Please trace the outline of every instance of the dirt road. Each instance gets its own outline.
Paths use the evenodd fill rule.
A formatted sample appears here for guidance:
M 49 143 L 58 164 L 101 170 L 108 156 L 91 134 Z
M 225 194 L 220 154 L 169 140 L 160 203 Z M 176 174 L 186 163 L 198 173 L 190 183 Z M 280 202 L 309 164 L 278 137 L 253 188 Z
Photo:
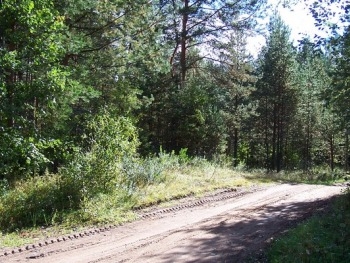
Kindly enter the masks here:
M 331 198 L 339 194 L 342 188 L 337 186 L 303 185 L 282 184 L 264 188 L 234 189 L 223 191 L 198 199 L 191 198 L 180 201 L 176 206 L 168 208 L 154 208 L 147 211 L 140 211 L 140 219 L 134 222 L 111 228 L 87 231 L 73 235 L 51 239 L 26 247 L 0 251 L 0 263 L 6 263 L 19 262 L 48 263 L 62 262 L 67 263 L 79 262 L 83 263 L 102 262 L 148 262 L 152 263 L 163 262 L 245 262 L 250 255 L 264 248 L 274 238 L 297 222 L 324 208 Z

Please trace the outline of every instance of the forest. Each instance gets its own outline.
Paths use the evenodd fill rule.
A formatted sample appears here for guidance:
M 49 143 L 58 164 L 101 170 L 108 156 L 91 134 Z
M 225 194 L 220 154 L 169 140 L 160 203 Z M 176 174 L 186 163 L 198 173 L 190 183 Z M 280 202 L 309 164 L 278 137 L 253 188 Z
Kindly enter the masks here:
M 306 37 L 297 45 L 292 42 L 289 29 L 276 11 L 270 19 L 267 29 L 261 28 L 261 23 L 270 8 L 266 0 L 108 0 L 0 0 L 0 194 L 20 182 L 49 175 L 59 187 L 54 189 L 60 205 L 53 210 L 62 210 L 79 205 L 87 190 L 90 195 L 108 190 L 111 181 L 127 185 L 128 189 L 151 180 L 157 175 L 157 171 L 131 173 L 155 157 L 178 154 L 182 159 L 201 158 L 211 161 L 226 161 L 232 166 L 276 172 L 301 170 L 307 173 L 318 167 L 349 170 L 350 99 L 350 49 L 349 4 L 341 0 L 316 1 L 308 6 L 318 27 L 328 33 L 327 37 L 314 36 Z M 265 32 L 266 44 L 256 57 L 252 56 L 247 47 L 249 37 Z M 335 15 L 340 18 L 337 24 L 328 23 L 328 18 Z M 282 1 L 285 6 L 293 6 L 293 1 Z M 53 209 L 49 202 L 45 209 Z M 7 225 L 5 217 L 0 224 Z

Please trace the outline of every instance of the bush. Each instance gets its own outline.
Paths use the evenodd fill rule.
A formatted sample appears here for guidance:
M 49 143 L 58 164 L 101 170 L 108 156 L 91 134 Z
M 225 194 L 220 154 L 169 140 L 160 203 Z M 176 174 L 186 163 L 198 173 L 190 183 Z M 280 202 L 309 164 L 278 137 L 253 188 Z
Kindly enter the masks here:
M 2 230 L 11 231 L 25 227 L 50 225 L 60 221 L 60 212 L 77 208 L 79 205 L 79 201 L 80 197 L 67 181 L 65 182 L 59 177 L 42 176 L 44 177 L 37 177 L 26 181 L 18 182 L 13 190 L 8 190 L 5 195 L 1 196 L 0 211 L 0 227 Z
M 30 137 L 26 138 L 14 132 L 6 132 L 2 131 L 0 134 L 0 179 L 3 178 L 12 181 L 29 176 L 34 176 L 39 173 L 43 173 L 43 172 L 50 162 L 50 160 L 45 156 L 43 152 L 46 147 L 47 142 Z
M 60 170 L 63 177 L 82 192 L 83 198 L 89 198 L 98 193 L 111 191 L 120 180 L 121 165 L 123 158 L 132 158 L 136 153 L 139 143 L 137 131 L 130 119 L 119 117 L 113 117 L 109 112 L 105 112 L 91 121 L 89 125 L 89 133 L 85 138 L 89 146 L 88 152 L 78 152 L 74 157 L 71 163 L 66 167 Z
M 178 169 L 180 166 L 179 156 L 176 155 L 174 151 L 173 151 L 170 153 L 165 152 L 161 147 L 158 155 L 159 161 L 164 168 L 169 169 Z
M 6 194 L 7 193 L 9 189 L 9 185 L 8 180 L 4 179 L 2 180 L 0 180 L 0 197 Z
M 124 189 L 125 186 L 128 190 L 130 192 L 138 187 L 142 187 L 149 184 L 161 181 L 163 177 L 162 173 L 166 168 L 159 158 L 148 158 L 144 159 L 128 158 L 127 157 L 123 159 L 122 166 L 122 178 L 121 183 Z

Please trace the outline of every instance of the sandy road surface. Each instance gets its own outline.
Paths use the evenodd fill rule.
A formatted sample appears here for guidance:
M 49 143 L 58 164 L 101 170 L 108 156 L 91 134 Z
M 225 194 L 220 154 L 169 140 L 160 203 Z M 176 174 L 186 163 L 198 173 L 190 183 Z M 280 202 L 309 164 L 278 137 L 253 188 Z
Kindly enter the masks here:
M 82 233 L 63 238 L 49 239 L 33 246 L 4 251 L 0 251 L 0 263 L 21 262 L 48 263 L 62 262 L 66 263 L 77 262 L 85 263 L 100 262 L 148 262 L 152 263 L 163 262 L 244 262 L 249 255 L 265 247 L 274 237 L 287 229 L 296 222 L 323 208 L 331 198 L 339 194 L 342 188 L 337 186 L 303 185 L 282 184 L 264 188 L 226 191 L 195 200 L 188 200 L 172 208 L 161 209 L 140 213 L 140 220 L 106 230 Z

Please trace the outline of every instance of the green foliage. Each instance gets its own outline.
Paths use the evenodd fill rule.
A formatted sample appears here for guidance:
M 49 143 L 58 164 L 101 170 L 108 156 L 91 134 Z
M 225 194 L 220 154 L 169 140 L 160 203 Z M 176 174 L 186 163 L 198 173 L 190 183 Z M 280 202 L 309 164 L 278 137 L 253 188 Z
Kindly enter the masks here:
M 160 183 L 164 178 L 163 172 L 166 168 L 159 159 L 155 158 L 151 158 L 139 159 L 127 157 L 122 160 L 121 177 L 121 181 L 120 183 L 122 187 L 127 189 L 129 193 L 133 193 L 136 189 L 140 187 L 144 187 L 147 185 L 154 183 Z
M 177 169 L 180 167 L 179 160 L 178 156 L 175 153 L 175 151 L 168 153 L 161 147 L 160 148 L 160 152 L 159 150 L 158 157 L 160 162 L 163 167 L 169 170 L 172 170 Z
M 108 174 L 110 182 L 105 182 L 106 177 L 99 178 L 100 174 L 91 169 L 92 162 L 97 162 L 91 153 L 83 156 L 79 151 L 76 156 L 76 162 L 72 162 L 70 167 L 61 170 L 59 175 L 46 175 L 19 181 L 10 187 L 7 181 L 3 180 L 0 185 L 0 228 L 2 232 L 10 232 L 31 227 L 80 224 L 91 223 L 122 222 L 134 218 L 131 209 L 136 206 L 147 206 L 154 203 L 190 194 L 196 191 L 200 192 L 204 189 L 214 189 L 218 187 L 230 187 L 230 183 L 242 183 L 243 178 L 231 171 L 226 171 L 222 174 L 215 174 L 216 168 L 206 160 L 198 158 L 188 158 L 186 150 L 182 150 L 181 155 L 169 154 L 162 151 L 159 157 L 140 159 L 126 155 L 117 166 L 115 173 Z M 152 191 L 146 195 L 140 193 L 145 191 Z M 104 162 L 100 164 L 104 168 Z
M 15 179 L 47 170 L 57 172 L 59 166 L 67 165 L 73 148 L 82 147 L 81 136 L 87 125 L 87 121 L 96 116 L 106 104 L 115 112 L 124 116 L 133 117 L 133 111 L 141 105 L 140 92 L 137 87 L 145 78 L 144 70 L 152 71 L 159 64 L 163 64 L 157 45 L 153 45 L 152 52 L 148 43 L 153 43 L 157 34 L 148 24 L 152 19 L 152 5 L 144 0 L 130 2 L 122 1 L 75 1 L 29 0 L 12 2 L 6 0 L 1 2 L 0 11 L 0 145 L 4 153 L 6 161 L 0 174 L 0 178 L 11 177 Z M 30 157 L 30 173 L 27 166 L 27 151 L 36 150 L 35 155 Z M 9 147 L 8 141 L 21 141 L 15 151 Z M 33 139 L 33 150 L 27 149 L 27 144 Z
M 75 147 L 71 143 L 73 139 L 66 139 L 70 129 L 66 123 L 73 111 L 71 106 L 83 98 L 82 94 L 88 93 L 76 82 L 72 80 L 71 73 L 61 63 L 66 51 L 65 36 L 64 32 L 68 29 L 64 23 L 65 16 L 61 16 L 51 0 L 42 0 L 32 1 L 28 0 L 15 2 L 6 0 L 1 2 L 0 9 L 0 102 L 0 145 L 3 155 L 1 159 L 0 178 L 7 178 L 13 180 L 30 175 L 42 174 L 46 169 L 56 171 L 58 165 L 66 162 L 68 147 Z
M 272 170 L 282 171 L 287 165 L 287 161 L 288 146 L 294 138 L 289 131 L 293 126 L 295 119 L 298 103 L 298 91 L 295 84 L 296 80 L 296 65 L 295 55 L 290 38 L 290 31 L 279 16 L 272 18 L 270 25 L 270 34 L 267 40 L 267 46 L 263 53 L 263 59 L 260 67 L 261 77 L 257 82 L 256 89 L 253 93 L 253 98 L 259 101 L 257 109 L 258 116 L 253 116 L 250 121 L 253 124 L 251 128 L 254 130 L 252 144 L 262 147 L 264 156 L 252 155 L 253 159 L 252 162 L 259 162 L 258 166 L 263 166 Z
M 9 184 L 7 180 L 6 179 L 2 179 L 1 181 L 0 179 L 0 197 L 4 195 L 8 192 L 9 188 Z
M 189 79 L 185 87 L 180 90 L 175 98 L 177 104 L 174 118 L 177 122 L 177 140 L 180 147 L 174 150 L 178 151 L 182 148 L 187 148 L 190 154 L 201 154 L 209 156 L 219 150 L 220 139 L 224 139 L 220 137 L 220 136 L 223 129 L 222 120 L 218 109 L 216 109 L 216 100 L 217 98 L 213 87 L 213 83 L 209 82 L 203 82 L 199 75 Z
M 178 155 L 180 164 L 184 164 L 188 163 L 191 159 L 188 155 L 187 153 L 188 149 L 187 148 L 184 148 L 180 149 L 180 150 Z
M 292 230 L 285 236 L 275 241 L 270 249 L 269 254 L 270 262 L 345 262 L 349 262 L 350 260 L 349 248 L 350 232 L 350 193 L 348 188 L 346 192 L 339 200 L 337 204 L 331 211 L 326 214 L 316 216 Z
M 90 122 L 90 130 L 91 132 L 87 138 L 90 144 L 89 151 L 85 153 L 79 151 L 74 154 L 74 158 L 71 163 L 60 171 L 60 175 L 55 177 L 43 176 L 45 177 L 35 177 L 28 181 L 18 182 L 13 190 L 6 191 L 1 195 L 0 216 L 0 228 L 11 231 L 15 229 L 29 226 L 48 225 L 61 221 L 63 212 L 82 207 L 87 200 L 99 193 L 111 191 L 115 188 L 117 182 L 124 182 L 121 178 L 120 164 L 125 157 L 131 157 L 135 155 L 138 145 L 137 133 L 135 128 L 129 119 L 118 117 L 112 117 L 109 113 L 105 112 Z M 28 158 L 33 157 L 39 158 L 32 151 Z M 136 181 L 140 178 L 130 178 L 129 181 Z M 5 183 L 3 188 L 6 189 Z M 152 174 L 149 176 L 157 176 Z
M 171 86 L 171 96 L 166 96 L 160 103 L 159 97 L 155 97 L 155 104 L 150 106 L 152 113 L 156 115 L 147 117 L 155 124 L 150 127 L 148 122 L 145 123 L 147 129 L 151 128 L 149 132 L 157 136 L 153 141 L 162 145 L 166 151 L 173 151 L 178 152 L 182 149 L 187 148 L 188 155 L 193 156 L 205 156 L 209 158 L 218 152 L 222 153 L 225 149 L 226 143 L 226 131 L 225 123 L 221 109 L 220 99 L 223 93 L 217 85 L 208 77 L 204 82 L 205 74 L 196 74 L 189 79 L 186 84 L 181 89 Z M 172 120 L 168 125 L 169 120 Z
M 150 184 L 159 184 L 165 180 L 165 171 L 180 169 L 180 167 L 185 167 L 188 165 L 194 164 L 193 159 L 187 155 L 187 149 L 180 149 L 178 156 L 174 152 L 170 153 L 167 153 L 161 149 L 158 157 L 148 157 L 143 159 L 137 158 L 131 158 L 129 157 L 123 158 L 122 164 L 121 175 L 122 176 L 121 183 L 121 187 L 125 189 L 130 193 L 132 193 L 138 188 L 142 188 Z
M 120 167 L 123 158 L 131 157 L 135 156 L 137 148 L 139 144 L 137 131 L 130 119 L 122 117 L 114 117 L 105 110 L 101 115 L 97 116 L 89 123 L 90 133 L 87 135 L 86 140 L 89 146 L 87 152 L 78 152 L 68 166 L 61 170 L 62 175 L 75 183 L 86 198 L 100 192 L 108 191 L 115 186 L 119 179 Z
M 170 61 L 172 69 L 172 74 L 176 77 L 178 84 L 183 85 L 189 75 L 190 71 L 197 68 L 198 61 L 203 60 L 203 56 L 193 51 L 198 48 L 202 50 L 207 49 L 209 53 L 215 49 L 217 44 L 225 41 L 225 33 L 232 31 L 243 31 L 252 29 L 256 25 L 258 16 L 261 16 L 267 2 L 264 0 L 256 1 L 242 0 L 235 2 L 225 0 L 215 1 L 205 1 L 207 0 L 193 1 L 188 0 L 182 1 L 161 1 L 160 7 L 163 23 L 159 25 L 164 31 L 164 38 L 170 45 L 169 49 L 171 56 Z M 240 19 L 241 16 L 251 17 L 249 19 Z
M 319 165 L 325 161 L 319 161 L 326 158 L 329 151 L 329 137 L 336 134 L 332 126 L 330 118 L 325 117 L 329 114 L 329 110 L 322 99 L 322 95 L 330 84 L 330 78 L 327 73 L 327 69 L 329 62 L 325 56 L 313 50 L 313 45 L 309 39 L 304 39 L 297 56 L 298 64 L 298 71 L 297 69 L 298 80 L 296 84 L 299 91 L 298 106 L 295 121 L 297 124 L 292 126 L 294 137 L 293 141 L 298 142 L 288 148 L 292 154 L 289 156 L 289 165 L 302 169 L 306 171 L 315 165 Z
M 83 204 L 83 210 L 81 213 L 83 218 L 91 224 L 124 223 L 136 219 L 136 215 L 132 212 L 132 207 L 135 201 L 128 191 L 124 191 L 119 188 L 107 194 L 100 193 L 93 197 L 87 200 Z M 78 217 L 78 224 L 80 219 Z
M 334 109 L 342 119 L 342 123 L 344 128 L 349 129 L 350 125 L 350 113 L 348 109 L 348 104 L 350 97 L 350 76 L 349 72 L 350 68 L 349 66 L 350 50 L 350 27 L 348 27 L 345 32 L 340 41 L 339 49 L 337 49 L 336 64 L 333 70 L 332 74 L 333 80 L 333 84 L 328 91 L 328 95 L 334 106 Z
M 47 157 L 43 154 L 44 150 L 50 147 L 46 141 L 42 140 L 38 141 L 31 137 L 27 138 L 22 137 L 20 134 L 14 134 L 3 132 L 0 141 L 0 147 L 2 150 L 0 154 L 1 158 L 0 174 L 0 178 L 4 178 L 8 180 L 14 181 L 22 176 L 34 176 L 45 171 L 45 168 L 50 161 Z
M 61 222 L 62 218 L 62 212 L 77 208 L 79 204 L 78 199 L 79 201 L 79 192 L 70 185 L 68 181 L 63 181 L 61 177 L 56 177 L 44 176 L 17 183 L 13 189 L 8 189 L 4 194 L 0 196 L 1 200 L 0 207 L 0 228 L 4 231 L 12 231 L 30 226 L 46 226 Z

